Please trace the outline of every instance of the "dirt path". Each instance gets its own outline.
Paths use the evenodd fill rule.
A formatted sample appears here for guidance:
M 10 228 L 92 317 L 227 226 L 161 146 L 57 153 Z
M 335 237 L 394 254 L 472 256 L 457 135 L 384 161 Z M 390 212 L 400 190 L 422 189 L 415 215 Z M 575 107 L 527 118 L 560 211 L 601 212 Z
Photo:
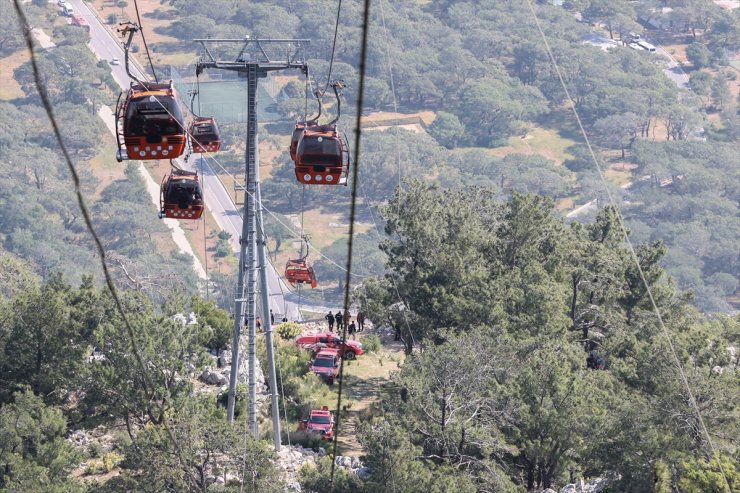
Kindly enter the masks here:
M 383 335 L 374 331 L 366 331 L 358 335 L 374 334 L 380 336 L 383 345 L 378 352 L 364 354 L 354 361 L 349 362 L 345 368 L 345 382 L 343 388 L 344 395 L 342 400 L 350 406 L 348 416 L 344 417 L 340 423 L 338 443 L 338 454 L 348 456 L 361 456 L 363 451 L 356 434 L 358 424 L 361 418 L 369 415 L 372 411 L 372 405 L 379 401 L 379 392 L 382 385 L 390 381 L 392 373 L 398 371 L 404 357 L 402 343 L 393 340 L 392 335 Z

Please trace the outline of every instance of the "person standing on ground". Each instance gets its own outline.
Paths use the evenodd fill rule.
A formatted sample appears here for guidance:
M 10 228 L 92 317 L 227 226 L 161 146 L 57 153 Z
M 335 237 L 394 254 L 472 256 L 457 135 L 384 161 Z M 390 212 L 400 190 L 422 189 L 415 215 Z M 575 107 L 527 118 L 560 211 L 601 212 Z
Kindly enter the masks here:
M 334 323 L 335 321 L 334 316 L 330 310 L 329 312 L 325 317 L 328 323 L 329 331 L 333 333 L 333 329 Z
M 335 319 L 337 327 L 338 332 L 342 330 L 342 329 L 344 318 L 340 309 L 335 315 Z
M 357 319 L 358 331 L 360 332 L 364 330 L 364 324 L 365 318 L 363 312 L 359 311 L 357 314 L 356 319 Z
M 354 341 L 356 339 L 356 335 L 355 334 L 357 329 L 354 321 L 351 321 L 351 322 L 348 327 L 348 332 Z
M 344 322 L 343 320 L 344 327 L 346 327 L 348 328 L 351 317 L 351 315 L 349 311 L 346 311 L 344 315 Z
M 271 325 L 273 325 L 275 324 L 275 320 L 274 315 L 272 309 L 270 309 L 270 315 Z

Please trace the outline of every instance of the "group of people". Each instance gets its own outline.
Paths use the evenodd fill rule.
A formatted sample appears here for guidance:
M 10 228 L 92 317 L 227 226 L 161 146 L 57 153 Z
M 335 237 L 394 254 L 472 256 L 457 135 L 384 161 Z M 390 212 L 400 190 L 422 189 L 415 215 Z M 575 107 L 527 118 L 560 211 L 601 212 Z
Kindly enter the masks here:
M 356 324 L 348 310 L 343 315 L 340 309 L 335 315 L 330 311 L 325 317 L 328 323 L 329 331 L 334 332 L 334 325 L 336 324 L 338 332 L 346 327 L 347 331 L 352 337 L 354 340 L 356 332 L 360 332 L 364 330 L 365 315 L 361 312 L 358 312 L 356 316 Z

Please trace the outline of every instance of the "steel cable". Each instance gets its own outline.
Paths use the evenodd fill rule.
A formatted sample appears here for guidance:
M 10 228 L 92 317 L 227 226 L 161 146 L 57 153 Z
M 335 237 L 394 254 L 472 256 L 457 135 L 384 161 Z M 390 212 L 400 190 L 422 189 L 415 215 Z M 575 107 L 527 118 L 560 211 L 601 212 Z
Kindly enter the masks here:
M 354 233 L 356 217 L 356 207 L 358 187 L 358 178 L 360 147 L 362 131 L 361 126 L 362 112 L 364 101 L 364 94 L 368 40 L 370 0 L 364 0 L 362 27 L 362 36 L 359 69 L 359 80 L 355 134 L 355 148 L 354 153 L 355 171 L 352 176 L 351 203 L 350 207 L 348 249 L 346 268 L 344 303 L 344 312 L 345 319 L 349 309 L 352 257 L 354 242 Z M 330 477 L 331 490 L 334 491 L 334 481 L 336 466 L 336 455 L 341 419 L 341 405 L 343 386 L 344 359 L 341 359 L 339 373 L 339 383 L 336 412 L 335 433 L 333 444 L 332 461 Z M 347 340 L 347 323 L 344 322 L 342 339 Z

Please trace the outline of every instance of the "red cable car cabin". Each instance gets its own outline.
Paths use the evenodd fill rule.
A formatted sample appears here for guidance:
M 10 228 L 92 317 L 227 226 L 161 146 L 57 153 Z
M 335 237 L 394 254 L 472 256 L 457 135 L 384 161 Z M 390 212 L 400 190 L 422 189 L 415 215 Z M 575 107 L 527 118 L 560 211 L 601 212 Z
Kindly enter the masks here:
M 204 209 L 202 192 L 197 174 L 185 171 L 176 170 L 164 179 L 161 186 L 160 199 L 160 218 L 164 217 L 176 219 L 200 219 Z
M 190 133 L 192 144 L 192 153 L 202 153 L 207 152 L 211 153 L 219 151 L 221 143 L 219 130 L 214 117 L 196 117 L 191 124 L 190 129 Z
M 118 122 L 122 122 L 122 133 L 126 152 L 125 156 L 119 149 L 118 160 L 129 159 L 147 160 L 162 159 L 173 159 L 183 154 L 186 142 L 186 135 L 183 117 L 176 90 L 171 80 L 169 83 L 132 84 L 124 101 L 117 106 L 116 117 Z
M 349 151 L 345 139 L 339 134 L 335 125 L 322 125 L 311 128 L 307 128 L 300 139 L 296 149 L 295 172 L 298 181 L 305 184 L 316 185 L 346 185 L 349 167 Z
M 293 285 L 305 283 L 309 283 L 313 289 L 317 287 L 317 280 L 313 268 L 309 266 L 304 257 L 303 259 L 291 260 L 287 261 L 285 269 L 285 279 Z

